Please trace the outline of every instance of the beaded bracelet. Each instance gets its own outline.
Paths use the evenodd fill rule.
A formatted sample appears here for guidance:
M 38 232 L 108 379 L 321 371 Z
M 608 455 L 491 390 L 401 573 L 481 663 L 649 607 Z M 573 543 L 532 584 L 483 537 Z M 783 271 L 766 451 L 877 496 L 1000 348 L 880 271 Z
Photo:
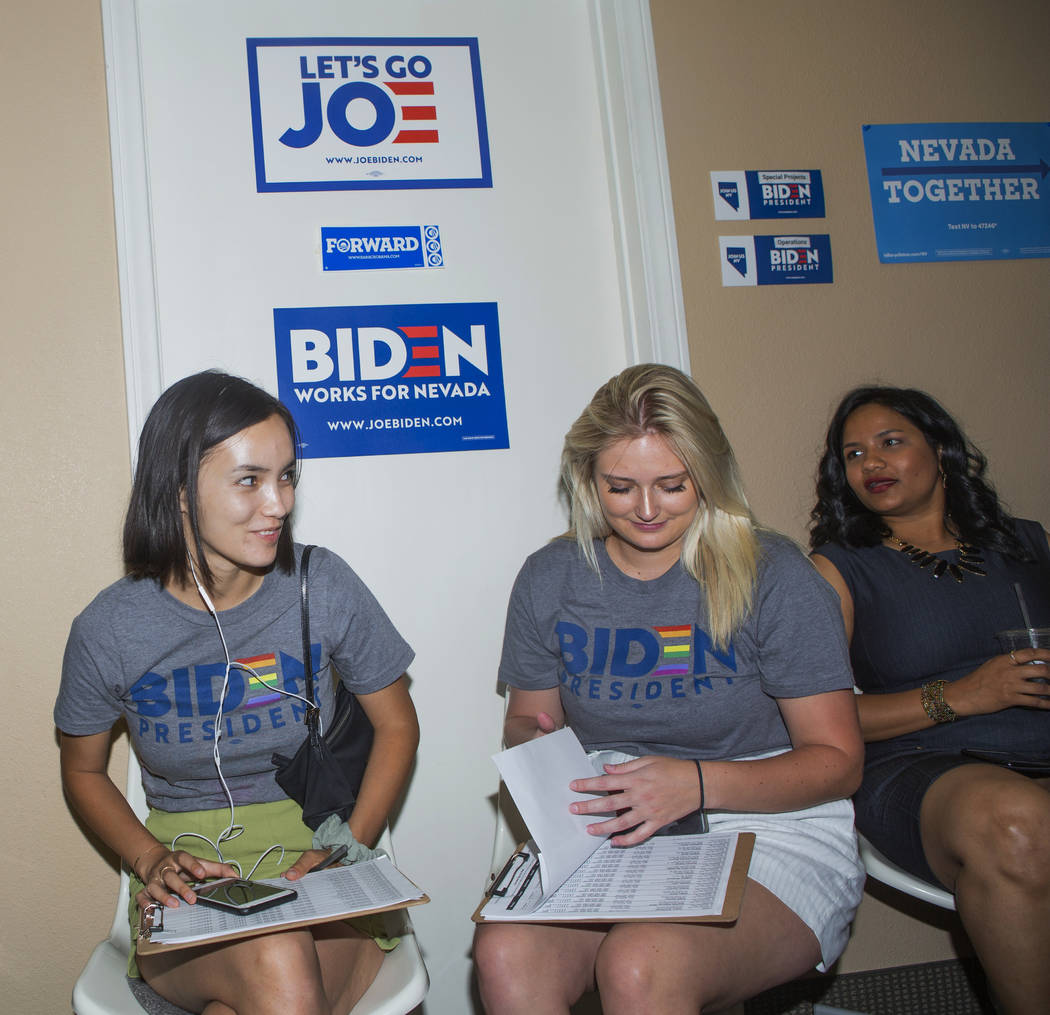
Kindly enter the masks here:
M 941 679 L 926 683 L 921 687 L 920 702 L 928 717 L 936 723 L 942 723 L 954 721 L 958 716 L 943 698 L 943 691 L 946 681 Z

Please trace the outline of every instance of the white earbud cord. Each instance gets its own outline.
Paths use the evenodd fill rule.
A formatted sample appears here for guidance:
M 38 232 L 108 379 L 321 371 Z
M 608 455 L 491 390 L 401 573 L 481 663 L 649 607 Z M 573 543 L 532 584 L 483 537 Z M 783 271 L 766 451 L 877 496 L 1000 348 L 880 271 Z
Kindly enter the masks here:
M 180 833 L 171 842 L 174 851 L 176 841 L 185 837 L 198 838 L 211 846 L 220 862 L 226 862 L 219 847 L 223 842 L 232 840 L 244 832 L 243 826 L 235 824 L 235 804 L 221 769 L 220 746 L 222 735 L 222 722 L 225 699 L 228 690 L 231 669 L 237 668 L 263 681 L 257 672 L 245 663 L 232 660 L 216 609 L 199 579 L 191 557 L 189 561 L 191 574 L 199 594 L 215 624 L 223 647 L 226 664 L 218 709 L 216 715 L 212 754 L 219 781 L 227 800 L 230 811 L 230 821 L 214 842 L 201 833 L 193 832 Z M 249 879 L 269 853 L 280 849 L 279 865 L 283 860 L 285 852 L 283 845 L 273 844 L 261 854 L 247 875 Z M 302 701 L 310 709 L 314 704 L 304 697 L 276 686 L 266 685 L 276 692 Z M 234 860 L 230 862 L 243 877 L 240 863 Z M 323 728 L 318 728 L 323 736 Z

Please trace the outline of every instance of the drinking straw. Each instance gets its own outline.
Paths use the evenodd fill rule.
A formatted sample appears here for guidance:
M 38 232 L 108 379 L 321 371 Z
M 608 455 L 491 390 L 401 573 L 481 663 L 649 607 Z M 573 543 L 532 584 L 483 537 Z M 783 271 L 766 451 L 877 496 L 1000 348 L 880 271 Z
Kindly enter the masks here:
M 1013 586 L 1028 636 L 1031 648 L 1038 648 L 1038 643 L 1036 633 L 1032 625 L 1030 615 L 1027 606 L 1023 591 L 1019 582 L 1014 582 Z

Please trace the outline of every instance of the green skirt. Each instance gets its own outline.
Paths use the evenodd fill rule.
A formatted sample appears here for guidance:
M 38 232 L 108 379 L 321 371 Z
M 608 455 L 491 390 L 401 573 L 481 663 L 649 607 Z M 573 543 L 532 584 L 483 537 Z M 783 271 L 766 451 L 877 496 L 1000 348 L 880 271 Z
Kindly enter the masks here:
M 300 805 L 289 799 L 274 802 L 237 806 L 234 816 L 237 825 L 243 826 L 244 831 L 221 844 L 222 860 L 229 863 L 237 860 L 246 878 L 264 851 L 276 843 L 284 847 L 284 855 L 278 848 L 269 853 L 251 875 L 252 880 L 278 877 L 293 864 L 304 851 L 312 848 L 312 830 L 303 823 Z M 185 812 L 169 812 L 151 809 L 145 823 L 148 830 L 170 849 L 183 850 L 204 860 L 220 860 L 214 847 L 197 836 L 204 836 L 213 843 L 230 822 L 229 808 Z M 392 950 L 398 943 L 398 937 L 389 937 L 383 913 L 345 921 L 350 925 L 373 938 L 384 951 Z M 135 959 L 139 912 L 136 896 L 144 886 L 133 872 L 130 879 L 129 922 L 131 941 L 128 964 L 128 976 L 140 977 Z

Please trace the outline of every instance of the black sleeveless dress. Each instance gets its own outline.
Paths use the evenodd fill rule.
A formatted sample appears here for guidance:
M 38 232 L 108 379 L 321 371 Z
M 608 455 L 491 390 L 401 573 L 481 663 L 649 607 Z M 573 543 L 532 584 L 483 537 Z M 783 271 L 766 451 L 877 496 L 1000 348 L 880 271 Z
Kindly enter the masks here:
M 970 673 L 989 658 L 1000 653 L 997 631 L 1025 627 L 1014 586 L 1020 584 L 1034 627 L 1050 626 L 1050 547 L 1039 523 L 1016 519 L 1016 532 L 1035 559 L 1022 563 L 982 549 L 987 577 L 967 574 L 961 585 L 946 574 L 934 581 L 929 568 L 919 569 L 906 555 L 891 547 L 849 547 L 828 543 L 814 551 L 834 563 L 851 592 L 854 604 L 854 630 L 850 650 L 856 684 L 865 693 L 889 693 L 913 689 L 938 678 L 951 682 Z M 939 775 L 969 760 L 959 753 L 963 747 L 1010 751 L 1050 759 L 1050 712 L 1017 707 L 982 716 L 966 717 L 887 740 L 867 744 L 864 781 L 854 799 L 858 828 L 887 856 L 915 875 L 937 882 L 924 859 L 917 816 L 923 795 Z M 936 555 L 952 563 L 960 551 L 952 550 Z

